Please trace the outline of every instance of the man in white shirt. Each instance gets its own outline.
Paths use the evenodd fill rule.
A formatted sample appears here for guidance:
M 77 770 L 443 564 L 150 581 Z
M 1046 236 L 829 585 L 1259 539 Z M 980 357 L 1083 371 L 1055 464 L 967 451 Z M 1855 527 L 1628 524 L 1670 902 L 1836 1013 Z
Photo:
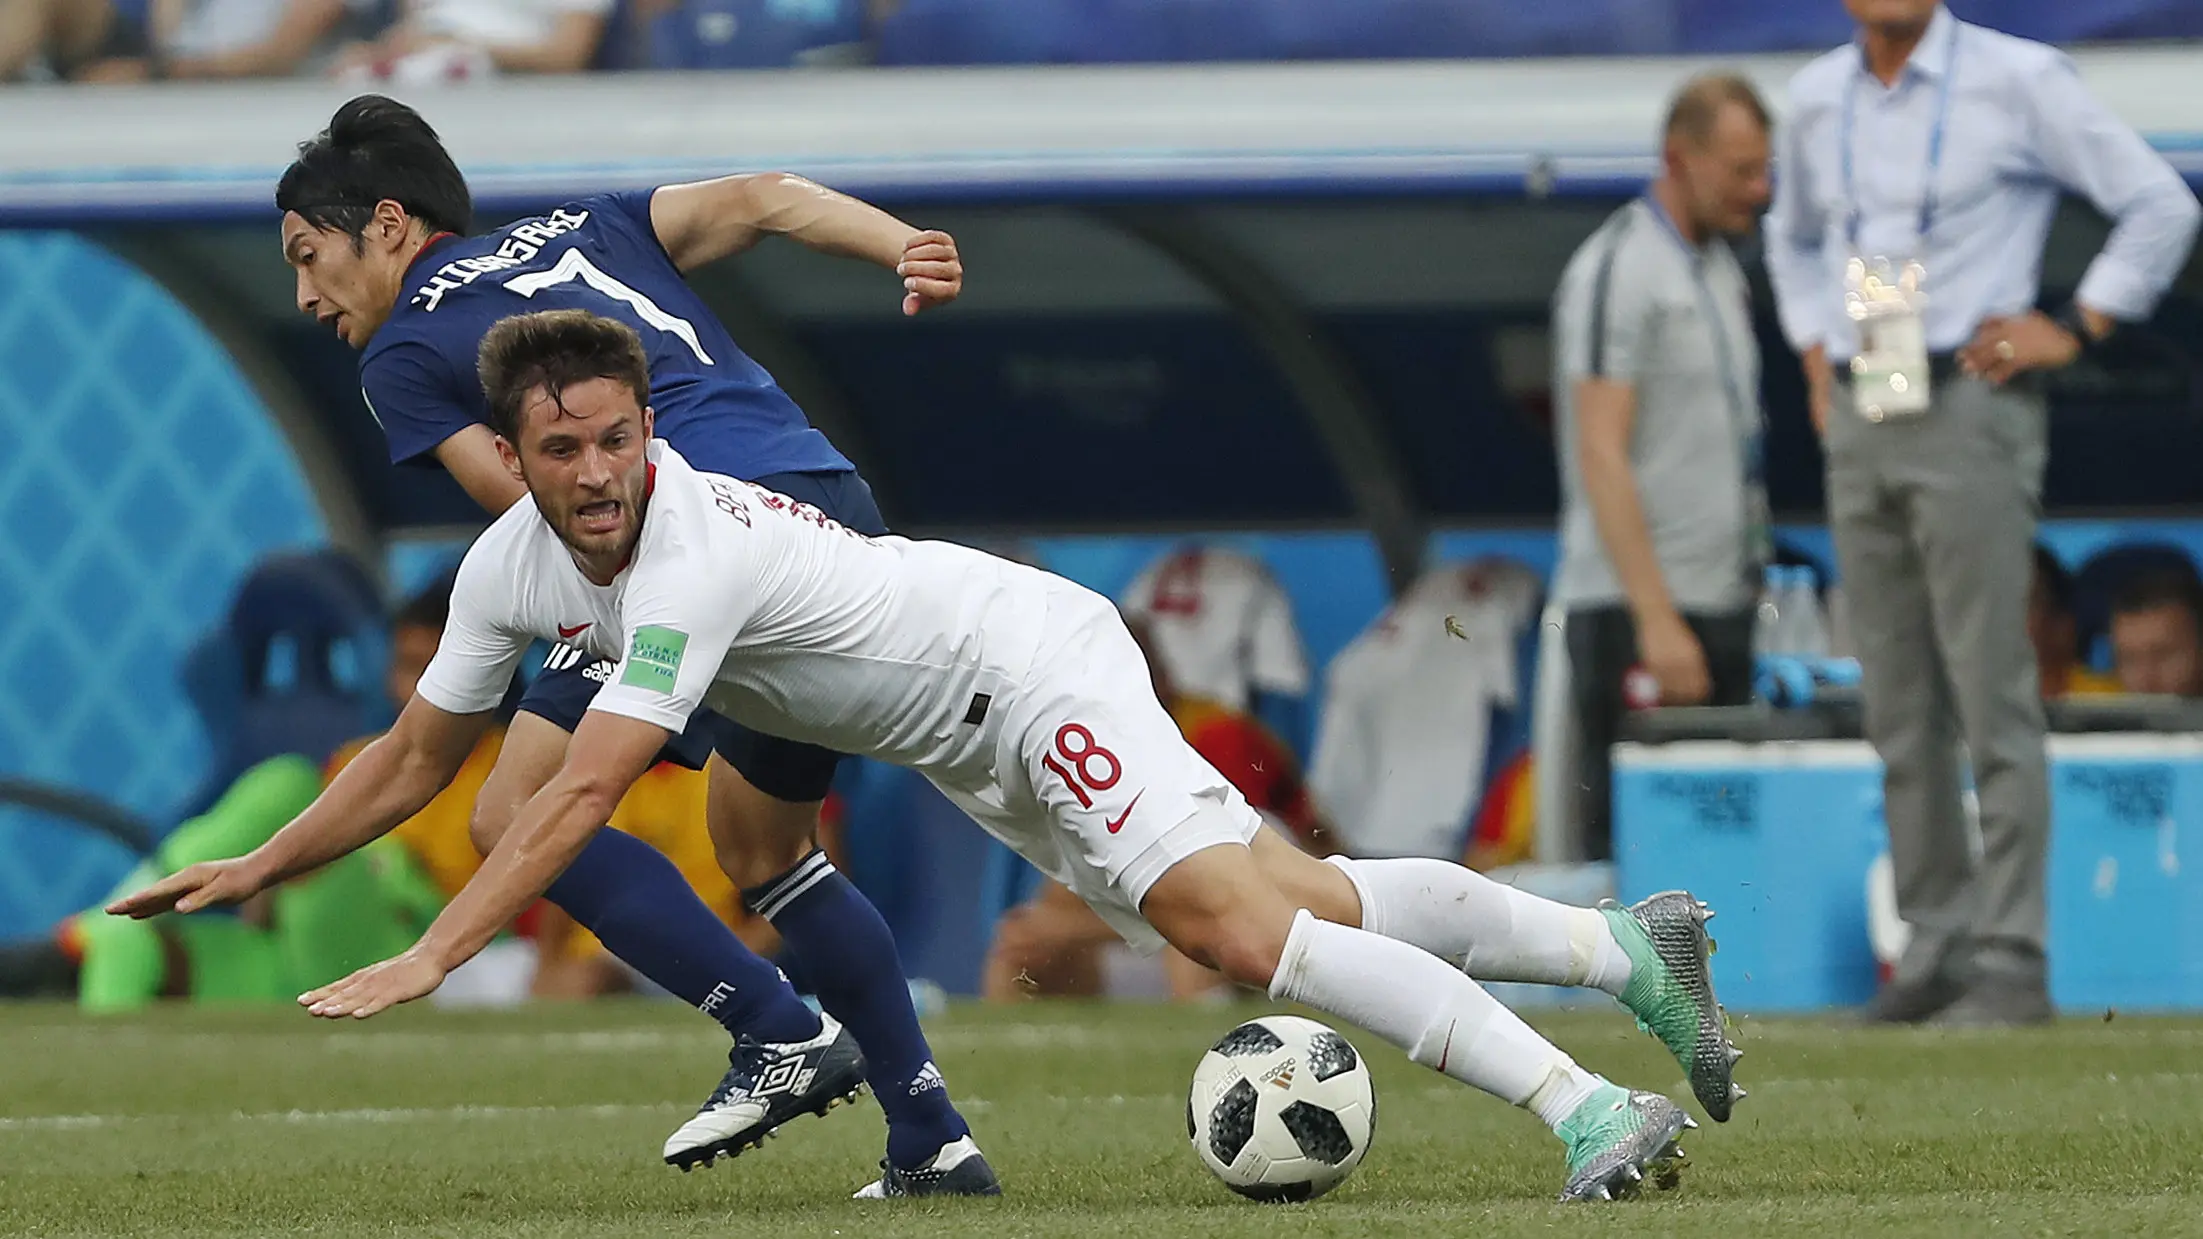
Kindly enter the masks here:
M 1781 172 L 1766 223 L 1766 262 L 1782 324 L 1803 360 L 1811 414 L 1824 439 L 1830 528 L 1861 669 L 1865 732 L 1884 764 L 1884 800 L 1900 912 L 1914 932 L 1892 979 L 1866 1011 L 1873 1021 L 1987 1027 L 2049 1022 L 2047 911 L 2050 799 L 2040 688 L 2024 620 L 2049 442 L 2049 408 L 2043 377 L 2091 353 L 2121 322 L 2147 319 L 2187 260 L 2203 209 L 2167 160 L 2089 91 L 2072 61 L 2056 49 L 1962 21 L 1935 0 L 1845 0 L 1860 36 L 1810 62 L 1793 77 L 1776 161 Z M 2036 309 L 2046 237 L 2064 191 L 2088 199 L 2113 225 L 2067 304 L 2053 316 Z M 1961 740 L 1976 788 L 1978 831 L 1962 809 Z
M 577 73 L 589 68 L 602 42 L 618 0 L 410 0 L 400 20 L 378 39 L 346 49 L 337 66 L 338 75 L 348 80 L 390 80 L 408 84 L 518 73 Z
M 481 372 L 501 457 L 530 490 L 468 552 L 438 654 L 392 732 L 360 755 L 307 812 L 250 856 L 190 868 L 110 908 L 136 917 L 231 902 L 366 843 L 440 788 L 473 744 L 529 642 L 550 633 L 618 664 L 577 728 L 562 769 L 527 805 L 476 875 L 411 951 L 300 998 L 316 1016 L 362 1018 L 433 991 L 553 881 L 701 704 L 786 737 L 916 768 L 1004 843 L 1078 894 L 1135 946 L 1170 945 L 1240 982 L 1359 1023 L 1435 1069 L 1537 1113 L 1568 1145 L 1567 1200 L 1625 1195 L 1680 1163 L 1675 1141 L 1692 1120 L 1672 1100 L 1619 1087 L 1583 1070 L 1469 978 L 1600 986 L 1662 1037 L 1717 1120 L 1740 1095 L 1706 964 L 1705 909 L 1681 891 L 1594 911 L 1540 900 L 1443 861 L 1314 859 L 1263 828 L 1258 814 L 1185 741 L 1154 695 L 1137 645 L 1109 601 L 1058 577 L 953 545 L 856 534 L 810 507 L 743 481 L 697 471 L 651 434 L 647 359 L 632 328 L 572 309 L 507 318 L 483 340 Z

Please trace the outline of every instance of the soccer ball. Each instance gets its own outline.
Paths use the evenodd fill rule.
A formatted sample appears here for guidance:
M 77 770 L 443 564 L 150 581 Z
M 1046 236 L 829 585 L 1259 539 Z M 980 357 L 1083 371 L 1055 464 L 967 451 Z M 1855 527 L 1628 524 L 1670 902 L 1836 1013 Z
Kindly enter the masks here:
M 1234 1192 L 1264 1202 L 1299 1202 L 1318 1197 L 1341 1183 L 1366 1154 L 1374 1131 L 1375 1101 L 1366 1064 L 1343 1036 L 1315 1020 L 1272 1014 L 1241 1025 L 1223 1037 L 1204 1056 L 1194 1074 L 1187 1109 L 1188 1135 L 1200 1160 Z

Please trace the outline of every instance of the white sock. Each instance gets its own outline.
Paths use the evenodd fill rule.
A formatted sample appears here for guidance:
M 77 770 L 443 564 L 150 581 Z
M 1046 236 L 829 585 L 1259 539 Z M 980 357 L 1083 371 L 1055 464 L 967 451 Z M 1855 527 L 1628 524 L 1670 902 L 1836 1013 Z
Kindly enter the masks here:
M 1600 1082 L 1462 973 L 1426 951 L 1358 929 L 1324 922 L 1303 909 L 1296 917 L 1268 994 L 1274 999 L 1297 1001 L 1358 1025 L 1408 1052 L 1412 1059 L 1515 1105 L 1533 1108 L 1550 1127 L 1565 1118 L 1574 1103 L 1598 1087 Z
M 1535 896 L 1492 880 L 1464 866 L 1438 860 L 1413 858 L 1358 860 L 1333 857 L 1329 861 L 1349 876 L 1361 898 L 1364 929 L 1417 946 L 1447 960 L 1461 960 L 1464 971 L 1478 980 L 1592 986 L 1619 997 L 1630 977 L 1631 964 L 1602 913 Z

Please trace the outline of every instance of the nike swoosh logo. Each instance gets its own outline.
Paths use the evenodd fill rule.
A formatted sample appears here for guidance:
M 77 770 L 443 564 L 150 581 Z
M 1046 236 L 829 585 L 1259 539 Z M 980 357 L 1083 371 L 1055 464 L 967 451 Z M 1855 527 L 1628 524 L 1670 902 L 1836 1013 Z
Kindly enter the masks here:
M 1113 835 L 1119 832 L 1138 802 L 1144 794 L 1144 788 L 1135 795 L 1124 811 L 1113 819 L 1109 819 L 1104 823 L 1108 832 Z
M 561 639 L 570 640 L 582 633 L 592 626 L 591 622 L 586 622 L 579 625 L 572 626 L 558 625 L 557 630 Z

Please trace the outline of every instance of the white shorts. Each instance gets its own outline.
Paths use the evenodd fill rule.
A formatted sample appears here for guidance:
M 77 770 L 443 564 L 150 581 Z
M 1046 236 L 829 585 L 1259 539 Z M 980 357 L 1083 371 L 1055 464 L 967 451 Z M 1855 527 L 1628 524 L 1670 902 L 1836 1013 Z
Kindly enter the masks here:
M 1213 766 L 1192 749 L 1156 698 L 1144 657 L 1114 608 L 1100 598 L 1083 614 L 1051 610 L 1048 632 L 1030 675 L 1007 703 L 992 785 L 980 788 L 939 787 L 983 828 L 1082 898 L 1136 950 L 1155 951 L 1165 944 L 1138 910 L 1148 891 L 1172 865 L 1210 846 L 1250 843 L 1262 827 L 1261 817 Z

